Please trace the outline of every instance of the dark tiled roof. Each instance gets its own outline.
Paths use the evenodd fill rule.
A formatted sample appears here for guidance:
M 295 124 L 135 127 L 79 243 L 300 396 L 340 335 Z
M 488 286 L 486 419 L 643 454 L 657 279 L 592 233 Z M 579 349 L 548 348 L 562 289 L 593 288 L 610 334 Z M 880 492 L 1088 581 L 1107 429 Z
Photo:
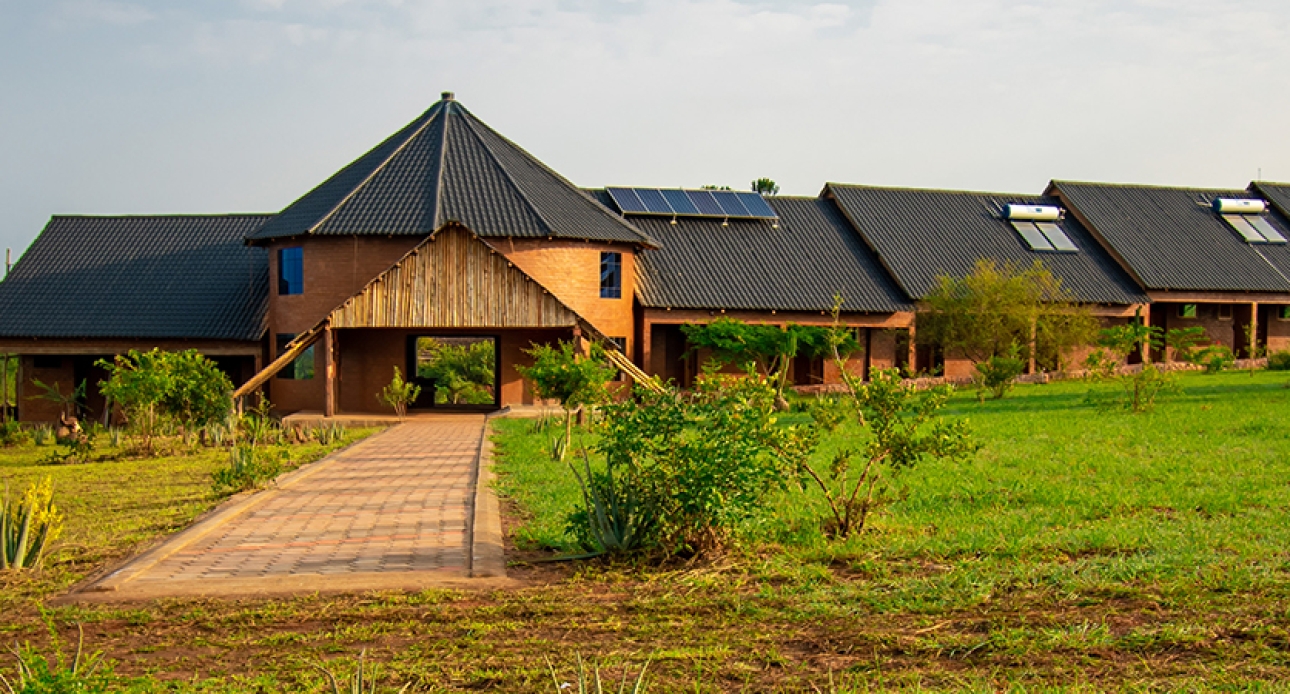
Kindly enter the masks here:
M 1145 287 L 1156 290 L 1290 292 L 1290 249 L 1286 244 L 1248 244 L 1209 207 L 1215 197 L 1254 198 L 1245 190 L 1200 189 L 1053 181 L 1051 190 L 1064 199 L 1127 265 Z M 1272 223 L 1290 236 L 1284 220 L 1271 216 Z
M 631 221 L 662 243 L 662 249 L 642 251 L 637 257 L 637 296 L 644 307 L 717 308 L 741 310 L 823 311 L 832 309 L 835 293 L 844 297 L 843 310 L 850 312 L 891 312 L 913 308 L 847 223 L 831 200 L 781 197 L 768 200 L 781 218 L 778 230 L 765 221 L 733 220 L 723 227 L 720 220 L 683 218 L 674 226 L 665 218 L 639 217 Z
M 1130 278 L 1080 224 L 1068 215 L 1060 225 L 1079 249 L 1078 253 L 1032 252 L 1000 211 L 1004 204 L 1057 205 L 1056 199 L 1031 195 L 892 188 L 829 184 L 824 192 L 833 197 L 905 291 L 918 299 L 930 293 L 940 275 L 966 276 L 980 258 L 1027 267 L 1040 259 L 1078 300 L 1089 303 L 1126 304 L 1141 303 L 1147 299 Z
M 244 245 L 243 237 L 269 220 L 269 215 L 54 217 L 0 285 L 0 335 L 10 337 L 83 338 L 167 338 L 257 340 L 264 334 L 267 305 L 267 252 Z
M 1260 182 L 1253 182 L 1249 192 L 1270 202 L 1284 218 L 1290 216 L 1290 183 Z
M 435 104 L 417 119 L 285 209 L 269 223 L 250 236 L 251 241 L 308 234 L 333 235 L 429 235 L 448 222 L 457 221 L 482 237 L 547 237 L 615 241 L 655 246 L 653 240 L 513 143 L 495 132 L 455 101 L 447 100 Z

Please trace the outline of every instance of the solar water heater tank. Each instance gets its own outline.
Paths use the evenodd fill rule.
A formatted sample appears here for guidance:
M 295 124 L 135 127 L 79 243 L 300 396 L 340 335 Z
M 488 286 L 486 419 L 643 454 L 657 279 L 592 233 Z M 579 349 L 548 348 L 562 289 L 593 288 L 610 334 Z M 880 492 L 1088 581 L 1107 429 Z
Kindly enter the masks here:
M 1055 221 L 1061 219 L 1061 209 L 1055 206 L 1008 204 L 1004 208 L 1004 216 L 1010 220 L 1041 221 Z
M 1212 204 L 1214 210 L 1221 214 L 1261 214 L 1267 209 L 1267 204 L 1264 200 L 1244 199 L 1216 198 Z

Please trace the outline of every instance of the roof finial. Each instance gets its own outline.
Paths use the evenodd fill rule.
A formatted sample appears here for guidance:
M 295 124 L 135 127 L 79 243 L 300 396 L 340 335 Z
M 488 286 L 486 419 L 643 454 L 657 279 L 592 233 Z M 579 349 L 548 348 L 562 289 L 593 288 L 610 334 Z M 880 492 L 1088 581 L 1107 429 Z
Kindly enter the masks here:
M 454 92 L 448 91 L 444 91 L 441 95 L 441 101 L 455 101 L 455 96 Z

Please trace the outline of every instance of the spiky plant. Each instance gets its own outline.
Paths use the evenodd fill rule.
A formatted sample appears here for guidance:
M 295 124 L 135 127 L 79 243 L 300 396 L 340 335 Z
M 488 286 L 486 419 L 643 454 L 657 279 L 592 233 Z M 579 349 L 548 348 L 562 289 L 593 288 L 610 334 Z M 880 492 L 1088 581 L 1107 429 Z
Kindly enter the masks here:
M 61 533 L 63 518 L 53 502 L 52 480 L 47 476 L 43 482 L 31 484 L 20 498 L 11 501 L 7 486 L 4 497 L 0 502 L 0 569 L 13 569 L 34 568 L 40 565 L 49 546 Z

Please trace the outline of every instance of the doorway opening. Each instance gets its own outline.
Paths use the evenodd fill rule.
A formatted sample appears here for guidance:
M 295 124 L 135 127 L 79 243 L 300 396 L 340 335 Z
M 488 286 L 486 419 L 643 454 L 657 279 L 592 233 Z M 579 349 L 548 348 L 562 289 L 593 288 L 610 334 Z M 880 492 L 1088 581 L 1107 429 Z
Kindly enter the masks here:
M 497 375 L 500 370 L 499 338 L 494 336 L 432 335 L 416 335 L 408 337 L 408 379 L 422 388 L 418 397 L 409 405 L 410 409 L 455 409 L 494 410 L 500 406 L 500 394 L 497 385 Z

